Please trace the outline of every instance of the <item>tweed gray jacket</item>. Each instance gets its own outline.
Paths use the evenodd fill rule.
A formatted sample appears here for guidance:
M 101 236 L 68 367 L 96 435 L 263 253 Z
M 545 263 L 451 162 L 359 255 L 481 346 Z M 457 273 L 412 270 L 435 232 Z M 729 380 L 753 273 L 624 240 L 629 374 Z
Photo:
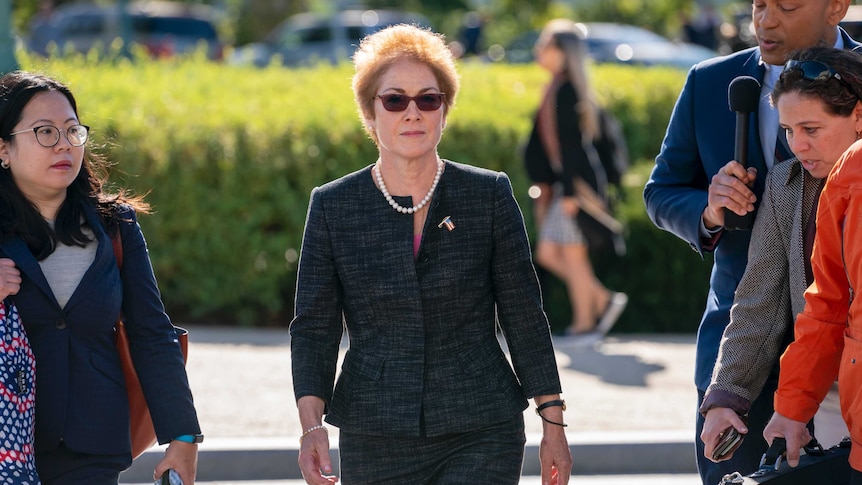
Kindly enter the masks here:
M 750 402 L 757 397 L 770 374 L 777 371 L 779 357 L 792 338 L 794 318 L 804 309 L 806 284 L 803 243 L 805 223 L 812 214 L 813 198 L 803 205 L 803 185 L 813 184 L 817 195 L 820 182 L 803 169 L 796 158 L 773 167 L 768 175 L 763 199 L 754 224 L 745 272 L 737 288 L 730 314 L 731 320 L 724 332 L 708 392 L 719 390 L 730 392 Z
M 511 419 L 527 407 L 526 398 L 561 392 L 548 321 L 545 315 L 523 219 L 506 174 L 447 161 L 431 203 L 417 257 L 413 255 L 413 218 L 392 209 L 372 181 L 371 166 L 312 190 L 298 271 L 295 316 L 290 326 L 293 385 L 296 399 L 312 394 L 325 400 L 326 421 L 346 431 L 383 436 L 430 436 L 469 431 Z M 347 329 L 349 344 L 338 379 L 334 385 L 342 327 Z M 508 362 L 497 338 L 497 321 L 504 334 L 513 365 Z M 415 204 L 409 197 L 395 197 L 403 207 Z M 455 227 L 439 224 L 448 216 Z

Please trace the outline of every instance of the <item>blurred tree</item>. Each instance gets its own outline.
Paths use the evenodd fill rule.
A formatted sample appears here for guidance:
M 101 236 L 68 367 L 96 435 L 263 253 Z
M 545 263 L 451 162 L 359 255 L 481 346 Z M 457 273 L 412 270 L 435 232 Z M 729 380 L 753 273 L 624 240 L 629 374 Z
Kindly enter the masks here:
M 403 10 L 418 11 L 416 12 L 424 11 L 428 14 L 434 12 L 444 12 L 454 10 L 462 10 L 469 7 L 469 2 L 464 0 L 436 0 L 432 2 L 423 2 L 419 0 L 405 0 L 399 3 L 397 7 L 393 5 L 392 0 L 368 0 L 363 3 L 369 8 L 378 9 L 391 8 L 399 8 Z
M 239 3 L 239 8 L 235 9 L 236 21 L 234 44 L 239 45 L 262 40 L 273 28 L 290 15 L 308 10 L 306 2 L 302 0 L 245 0 L 233 3 Z
M 592 2 L 581 3 L 574 8 L 579 21 L 606 21 L 640 26 L 671 38 L 676 37 L 680 28 L 679 12 L 691 11 L 692 0 L 603 0 Z
M 11 0 L 0 0 L 0 74 L 18 69 L 18 65 L 14 51 L 14 39 L 12 33 L 12 27 L 10 22 L 12 9 L 11 4 Z

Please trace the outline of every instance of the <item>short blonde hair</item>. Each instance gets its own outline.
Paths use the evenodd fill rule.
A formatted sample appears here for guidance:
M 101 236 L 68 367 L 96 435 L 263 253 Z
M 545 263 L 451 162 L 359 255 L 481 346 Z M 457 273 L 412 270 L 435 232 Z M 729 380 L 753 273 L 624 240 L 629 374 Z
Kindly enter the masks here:
M 366 131 L 377 144 L 377 137 L 365 120 L 374 118 L 374 102 L 383 76 L 391 65 L 403 60 L 413 60 L 427 65 L 433 73 L 438 83 L 441 92 L 445 93 L 444 109 L 448 112 L 454 105 L 460 82 L 453 54 L 447 46 L 443 35 L 413 25 L 399 24 L 383 29 L 364 38 L 353 56 L 355 71 L 352 81 L 352 86 L 360 117 Z

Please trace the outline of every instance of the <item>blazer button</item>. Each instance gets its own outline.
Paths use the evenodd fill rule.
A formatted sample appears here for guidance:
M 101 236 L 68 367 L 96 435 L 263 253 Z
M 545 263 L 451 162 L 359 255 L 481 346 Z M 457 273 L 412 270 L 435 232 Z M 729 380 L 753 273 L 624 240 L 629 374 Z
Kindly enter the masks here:
M 427 263 L 429 261 L 429 257 L 426 255 L 422 257 L 421 256 L 420 261 L 422 263 Z
M 67 325 L 64 319 L 58 319 L 55 324 L 55 327 L 58 329 L 65 329 Z

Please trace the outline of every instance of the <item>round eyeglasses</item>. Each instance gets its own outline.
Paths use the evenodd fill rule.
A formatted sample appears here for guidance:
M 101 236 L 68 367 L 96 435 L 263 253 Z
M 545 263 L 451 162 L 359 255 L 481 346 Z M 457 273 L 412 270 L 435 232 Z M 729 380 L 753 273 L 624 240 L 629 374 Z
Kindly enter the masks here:
M 89 127 L 85 125 L 76 124 L 69 127 L 63 130 L 51 125 L 38 126 L 34 128 L 10 133 L 10 136 L 24 133 L 32 131 L 35 134 L 37 142 L 42 146 L 48 148 L 56 146 L 59 141 L 61 132 L 63 132 L 70 145 L 77 147 L 84 145 L 88 139 Z

